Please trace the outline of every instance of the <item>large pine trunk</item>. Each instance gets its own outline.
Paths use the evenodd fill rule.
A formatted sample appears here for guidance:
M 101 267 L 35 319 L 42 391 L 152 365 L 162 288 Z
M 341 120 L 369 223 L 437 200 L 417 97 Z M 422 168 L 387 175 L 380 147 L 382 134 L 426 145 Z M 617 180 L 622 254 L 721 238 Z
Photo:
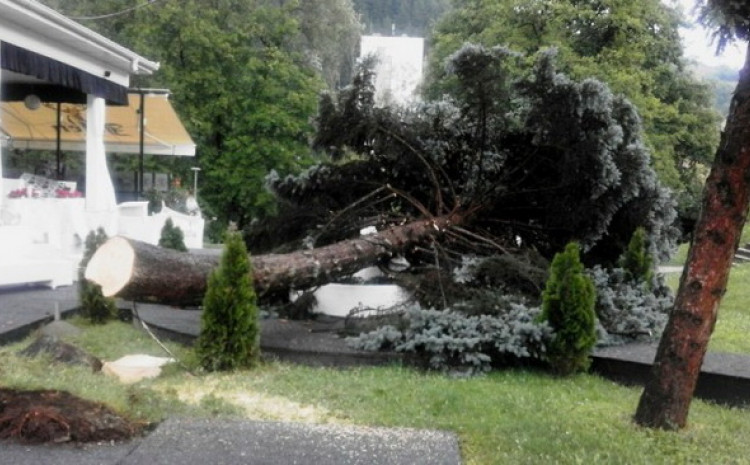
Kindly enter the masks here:
M 673 309 L 659 345 L 652 370 L 636 411 L 635 420 L 640 425 L 664 429 L 678 429 L 686 426 L 689 409 L 705 353 L 716 321 L 720 302 L 725 292 L 732 261 L 747 217 L 750 170 L 750 53 L 747 57 L 732 103 L 725 130 L 705 188 L 701 214 L 695 229 L 692 243 Z
M 208 275 L 219 263 L 219 255 L 198 254 L 179 252 L 120 237 L 114 237 L 99 248 L 88 263 L 85 278 L 101 285 L 104 296 L 116 296 L 130 300 L 161 303 L 180 306 L 200 304 L 205 292 Z M 414 245 L 428 240 L 453 225 L 460 224 L 464 217 L 459 213 L 417 221 L 387 229 L 378 233 L 337 243 L 324 247 L 285 254 L 269 254 L 252 257 L 254 285 L 259 296 L 292 289 L 302 289 L 329 282 L 337 277 L 349 275 L 368 265 Z

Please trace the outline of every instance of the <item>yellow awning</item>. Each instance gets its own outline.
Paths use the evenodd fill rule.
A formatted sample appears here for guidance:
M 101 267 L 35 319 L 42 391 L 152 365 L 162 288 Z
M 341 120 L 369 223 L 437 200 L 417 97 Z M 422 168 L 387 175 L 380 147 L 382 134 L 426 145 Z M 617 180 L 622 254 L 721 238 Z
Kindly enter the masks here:
M 40 150 L 57 150 L 57 103 L 44 103 L 35 110 L 28 109 L 23 102 L 0 102 L 0 131 L 7 139 L 7 144 L 10 148 Z M 143 153 L 158 155 L 195 156 L 195 145 L 170 103 L 166 93 L 144 95 L 145 119 L 143 139 Z M 108 153 L 140 153 L 140 118 L 139 111 L 141 100 L 140 94 L 130 93 L 128 106 L 108 106 L 106 110 L 105 139 L 105 148 Z M 62 103 L 60 110 L 60 146 L 63 151 L 85 151 L 86 143 L 86 109 L 84 105 Z

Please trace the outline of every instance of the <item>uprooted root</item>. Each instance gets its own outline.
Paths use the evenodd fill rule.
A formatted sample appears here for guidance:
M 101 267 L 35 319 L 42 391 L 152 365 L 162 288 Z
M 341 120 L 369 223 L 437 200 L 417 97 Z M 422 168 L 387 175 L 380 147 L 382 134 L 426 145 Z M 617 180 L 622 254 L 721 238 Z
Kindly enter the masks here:
M 9 439 L 27 443 L 93 442 L 102 441 L 119 441 L 129 439 L 142 431 L 143 426 L 127 420 L 102 404 L 85 400 L 63 391 L 48 390 L 30 391 L 18 391 L 10 389 L 0 389 L 0 439 Z

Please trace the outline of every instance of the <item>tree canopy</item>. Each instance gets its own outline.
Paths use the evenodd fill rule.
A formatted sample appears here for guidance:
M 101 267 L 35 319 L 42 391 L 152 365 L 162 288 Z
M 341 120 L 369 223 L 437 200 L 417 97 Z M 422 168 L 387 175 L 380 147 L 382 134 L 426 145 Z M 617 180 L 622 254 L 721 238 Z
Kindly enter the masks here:
M 720 53 L 724 48 L 728 42 L 736 39 L 745 40 L 750 39 L 750 6 L 745 2 L 737 0 L 695 0 L 697 10 L 699 10 L 701 22 L 708 27 L 713 29 L 713 34 L 717 41 L 717 52 Z
M 443 60 L 467 41 L 487 46 L 504 45 L 529 55 L 551 45 L 559 50 L 559 68 L 576 80 L 594 77 L 608 84 L 613 92 L 624 95 L 634 104 L 642 118 L 646 144 L 652 153 L 653 165 L 662 181 L 678 194 L 681 216 L 692 220 L 696 217 L 702 170 L 711 160 L 718 141 L 719 116 L 711 108 L 711 94 L 709 88 L 692 76 L 685 66 L 678 31 L 681 19 L 678 13 L 658 0 L 648 0 L 636 2 L 621 0 L 472 0 L 460 3 L 439 22 L 433 35 L 427 88 L 429 95 L 435 97 L 451 90 L 442 65 Z
M 554 50 L 538 53 L 534 66 L 519 78 L 510 71 L 524 64 L 523 58 L 506 48 L 466 45 L 447 59 L 446 69 L 455 86 L 454 97 L 424 103 L 414 110 L 376 108 L 373 101 L 372 72 L 364 65 L 352 85 L 335 95 L 324 95 L 320 101 L 315 146 L 330 153 L 335 163 L 318 165 L 297 177 L 274 177 L 270 185 L 283 201 L 300 207 L 284 223 L 306 223 L 316 244 L 329 242 L 358 230 L 365 221 L 380 226 L 400 218 L 443 213 L 455 208 L 476 212 L 471 224 L 503 246 L 536 248 L 549 258 L 571 240 L 579 241 L 592 261 L 611 262 L 623 251 L 636 227 L 645 226 L 655 250 L 666 256 L 674 239 L 672 199 L 658 182 L 642 139 L 640 120 L 633 105 L 596 80 L 574 81 L 557 71 Z M 300 226 L 298 236 L 309 232 Z
M 308 119 L 314 113 L 316 92 L 322 85 L 300 55 L 293 53 L 298 24 L 284 9 L 261 6 L 241 1 L 229 1 L 212 10 L 203 1 L 163 2 L 158 9 L 144 13 L 131 26 L 137 49 L 149 51 L 151 56 L 163 64 L 155 79 L 172 89 L 174 103 L 196 141 L 203 180 L 200 196 L 211 206 L 210 210 L 224 222 L 231 220 L 242 226 L 254 216 L 273 210 L 273 202 L 262 186 L 262 178 L 271 168 L 290 173 L 306 163 L 307 142 L 311 129 Z
M 151 77 L 134 79 L 134 86 L 170 88 L 173 103 L 198 147 L 197 164 L 201 167 L 200 188 L 204 212 L 219 219 L 216 230 L 220 232 L 228 221 L 235 221 L 242 227 L 254 217 L 270 213 L 275 207 L 273 199 L 263 187 L 263 178 L 272 169 L 285 173 L 295 172 L 309 164 L 312 157 L 308 143 L 312 133 L 310 119 L 314 115 L 317 95 L 325 86 L 336 87 L 342 78 L 348 81 L 359 35 L 357 19 L 350 0 L 331 0 L 312 2 L 257 0 L 164 1 L 134 9 L 125 1 L 58 0 L 51 4 L 109 37 L 162 64 L 160 71 Z M 184 177 L 190 176 L 189 166 L 197 160 L 189 160 L 171 168 Z
M 396 35 L 426 36 L 437 19 L 450 9 L 451 0 L 353 0 L 355 8 L 361 16 L 361 21 L 367 34 L 377 34 L 390 35 L 395 27 Z

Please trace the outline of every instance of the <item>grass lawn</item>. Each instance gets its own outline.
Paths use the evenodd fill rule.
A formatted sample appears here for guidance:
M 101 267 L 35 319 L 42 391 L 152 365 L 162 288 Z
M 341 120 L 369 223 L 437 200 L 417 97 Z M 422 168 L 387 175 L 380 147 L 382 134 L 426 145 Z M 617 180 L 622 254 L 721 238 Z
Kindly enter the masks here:
M 629 464 L 718 463 L 750 463 L 746 450 L 750 441 L 750 411 L 724 408 L 694 401 L 688 429 L 678 434 L 637 428 L 630 422 L 641 390 L 623 387 L 589 374 L 560 379 L 541 372 L 509 370 L 471 379 L 456 379 L 400 367 L 362 368 L 343 370 L 304 367 L 271 362 L 255 370 L 230 374 L 191 375 L 177 366 L 170 367 L 161 378 L 127 386 L 85 369 L 51 365 L 44 359 L 26 360 L 14 354 L 27 343 L 0 347 L 0 385 L 7 387 L 65 389 L 86 398 L 103 401 L 132 417 L 154 421 L 175 415 L 232 417 L 307 422 L 332 422 L 380 426 L 394 426 L 450 430 L 459 434 L 464 464 L 535 464 L 618 463 Z M 75 320 L 86 332 L 74 342 L 102 358 L 110 360 L 131 352 L 164 355 L 160 348 L 144 334 L 121 322 L 93 328 L 80 320 Z M 169 344 L 178 357 L 191 365 L 192 351 L 180 346 Z
M 740 353 L 750 354 L 750 263 L 735 266 L 731 270 L 726 294 L 723 298 L 720 306 L 716 326 L 709 347 L 709 351 Z M 683 265 L 687 255 L 688 248 L 686 244 L 681 246 L 669 266 Z M 667 282 L 676 293 L 681 273 L 668 273 Z M 741 243 L 750 242 L 750 228 L 746 228 Z
M 425 428 L 454 431 L 459 437 L 464 464 L 672 464 L 695 463 L 718 464 L 750 464 L 750 410 L 726 408 L 694 400 L 687 429 L 678 433 L 638 428 L 630 421 L 642 389 L 621 386 L 588 374 L 561 379 L 536 371 L 508 370 L 470 379 L 457 379 L 396 366 L 337 370 L 269 362 L 254 370 L 229 374 L 191 374 L 174 364 L 159 378 L 128 386 L 85 369 L 50 365 L 48 360 L 19 358 L 16 353 L 27 341 L 0 348 L 0 383 L 1 387 L 63 389 L 85 398 L 104 402 L 132 418 L 155 422 L 170 416 L 237 417 L 268 420 Z M 750 285 L 750 264 L 734 267 L 709 350 L 750 353 Z M 83 335 L 72 341 L 102 359 L 111 360 L 130 353 L 165 355 L 155 342 L 143 333 L 122 322 L 93 327 L 78 318 L 72 322 L 85 329 Z M 168 343 L 171 350 L 190 367 L 195 365 L 191 349 Z M 669 283 L 676 289 L 679 273 L 669 274 Z M 685 246 L 678 256 L 685 260 Z

